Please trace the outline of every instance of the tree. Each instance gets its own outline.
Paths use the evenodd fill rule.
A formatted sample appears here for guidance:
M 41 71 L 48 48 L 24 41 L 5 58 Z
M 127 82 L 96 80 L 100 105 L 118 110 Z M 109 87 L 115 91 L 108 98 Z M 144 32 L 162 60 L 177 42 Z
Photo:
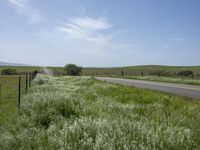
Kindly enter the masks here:
M 16 75 L 17 74 L 17 70 L 15 69 L 9 68 L 11 69 L 3 69 L 1 72 L 2 75 Z
M 82 67 L 78 66 L 74 64 L 67 64 L 67 66 L 66 64 L 64 68 L 68 75 L 75 76 L 80 75 L 81 71 L 82 71 Z

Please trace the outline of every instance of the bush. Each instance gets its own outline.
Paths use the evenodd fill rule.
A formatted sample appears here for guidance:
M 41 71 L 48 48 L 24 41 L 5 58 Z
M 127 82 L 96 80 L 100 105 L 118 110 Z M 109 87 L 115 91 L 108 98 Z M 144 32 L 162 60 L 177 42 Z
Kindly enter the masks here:
M 15 69 L 11 69 L 13 68 L 9 69 L 3 69 L 1 72 L 2 75 L 16 75 L 17 74 L 17 70 Z
M 177 73 L 177 76 L 184 76 L 188 77 L 189 76 L 193 76 L 193 71 L 189 70 L 184 70 L 186 71 L 181 71 Z
M 81 71 L 82 71 L 82 67 L 78 66 L 74 64 L 69 64 L 65 65 L 65 70 L 67 73 L 67 75 L 75 76 L 80 75 Z
M 170 76 L 170 72 L 159 70 L 152 72 L 151 75 L 158 76 Z

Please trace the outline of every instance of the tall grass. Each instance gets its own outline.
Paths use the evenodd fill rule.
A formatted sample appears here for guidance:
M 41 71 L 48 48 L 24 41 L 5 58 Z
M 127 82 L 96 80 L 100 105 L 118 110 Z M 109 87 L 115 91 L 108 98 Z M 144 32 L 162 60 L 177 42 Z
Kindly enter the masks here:
M 61 150 L 90 149 L 154 149 L 200 149 L 200 103 L 190 99 L 178 97 L 156 92 L 111 84 L 90 79 L 84 79 L 80 77 L 50 77 L 39 75 L 33 82 L 33 87 L 23 99 L 22 107 L 9 123 L 5 125 L 0 144 L 0 149 L 17 150 L 42 149 L 53 150 L 57 149 Z
M 129 76 L 125 76 L 122 78 L 135 79 L 143 80 L 156 81 L 162 82 L 175 83 L 185 84 L 194 85 L 200 85 L 200 79 L 195 79 L 184 77 L 186 78 L 176 77 L 170 77 L 154 76 L 135 76 L 127 75 Z M 121 76 L 112 76 L 115 77 L 123 77 Z
M 18 97 L 19 76 L 17 75 L 0 75 L 1 92 L 0 107 L 0 129 L 1 131 L 1 126 L 16 112 Z M 24 95 L 25 93 L 25 87 L 26 77 L 23 75 L 21 75 L 21 95 Z

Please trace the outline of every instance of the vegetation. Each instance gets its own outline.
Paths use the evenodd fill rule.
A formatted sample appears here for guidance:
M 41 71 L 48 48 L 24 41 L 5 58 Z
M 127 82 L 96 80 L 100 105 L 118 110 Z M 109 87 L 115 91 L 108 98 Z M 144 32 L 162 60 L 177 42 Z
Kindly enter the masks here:
M 141 76 L 143 72 L 144 77 L 145 76 L 148 76 L 157 71 L 162 72 L 168 73 L 164 75 L 167 76 L 169 74 L 173 76 L 175 74 L 181 71 L 187 70 L 191 70 L 193 72 L 194 76 L 195 77 L 199 76 L 200 72 L 200 66 L 168 66 L 150 65 L 145 65 L 143 66 L 135 66 L 125 67 L 107 68 L 84 68 L 82 72 L 83 75 L 89 75 L 106 76 L 115 75 L 119 75 L 123 74 L 120 72 L 123 71 L 124 75 L 130 75 Z
M 11 69 L 5 69 L 1 70 L 1 74 L 4 75 L 16 75 L 17 74 L 17 70 L 15 69 L 9 68 Z
M 181 71 L 177 73 L 177 76 L 182 76 L 189 77 L 189 76 L 193 77 L 194 76 L 193 71 L 189 70 L 185 70 L 187 71 Z
M 1 92 L 0 107 L 0 126 L 1 126 L 16 112 L 18 96 L 18 81 L 19 83 L 18 77 L 20 77 L 16 75 L 12 76 L 0 75 Z M 22 79 L 22 96 L 25 92 L 25 76 L 20 76 L 22 77 L 21 81 Z
M 39 73 L 41 68 L 40 67 L 36 67 L 32 66 L 34 67 L 30 66 L 9 66 L 11 67 L 7 66 L 0 66 L 0 72 L 2 72 L 2 70 L 7 69 L 16 69 L 17 73 L 19 74 L 23 74 L 28 72 L 32 72 L 36 70 L 37 70 Z
M 82 71 L 82 67 L 78 66 L 74 64 L 68 64 L 65 66 L 65 70 L 67 73 L 67 75 L 75 76 L 80 75 L 81 71 Z
M 161 82 L 174 83 L 186 84 L 191 85 L 200 85 L 200 79 L 196 78 L 198 79 L 186 78 L 174 77 L 170 77 L 154 76 L 122 76 L 124 77 L 120 76 L 110 76 L 113 77 L 121 78 L 132 79 L 142 80 L 155 81 Z
M 146 65 L 144 66 L 135 66 L 125 67 L 107 68 L 83 68 L 81 74 L 81 75 L 98 76 L 111 76 L 113 75 L 118 76 L 124 74 L 122 75 L 128 76 L 126 75 L 143 76 L 148 76 L 153 75 L 154 72 L 158 71 L 167 73 L 163 75 L 166 76 L 176 76 L 178 72 L 180 72 L 186 70 L 190 70 L 193 72 L 194 78 L 200 78 L 200 66 L 168 66 L 150 65 Z M 54 74 L 61 75 L 66 75 L 66 73 L 64 69 L 64 67 L 50 67 L 54 72 Z
M 20 110 L 4 128 L 0 142 L 0 146 L 2 150 L 16 149 L 14 150 L 45 149 L 51 150 L 58 149 L 81 149 L 85 150 L 92 149 L 169 149 L 200 149 L 200 132 L 199 128 L 200 120 L 200 103 L 189 98 L 179 97 L 157 92 L 129 87 L 97 81 L 93 79 L 85 79 L 78 77 L 49 77 L 39 74 L 33 82 L 33 86 L 29 92 L 22 100 L 23 104 Z
M 151 73 L 150 74 L 154 76 L 170 76 L 171 75 L 170 72 L 169 72 L 162 70 L 157 70 Z

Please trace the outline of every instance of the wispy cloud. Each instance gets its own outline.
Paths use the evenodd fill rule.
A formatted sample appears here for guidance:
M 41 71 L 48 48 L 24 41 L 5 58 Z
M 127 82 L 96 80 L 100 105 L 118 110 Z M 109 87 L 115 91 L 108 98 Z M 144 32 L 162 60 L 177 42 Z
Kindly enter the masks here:
M 104 32 L 112 27 L 113 26 L 109 23 L 107 21 L 105 18 L 101 18 L 97 19 L 88 17 L 85 17 L 81 18 L 73 18 L 68 21 L 63 23 L 57 27 L 56 28 L 56 32 L 61 34 L 65 36 L 67 40 L 73 39 L 77 39 L 89 41 L 93 42 L 104 43 L 108 42 L 112 37 L 113 36 L 104 33 Z
M 14 6 L 18 14 L 20 14 L 24 16 L 28 19 L 30 23 L 35 23 L 41 20 L 41 15 L 39 11 L 39 10 L 32 6 L 31 1 L 29 0 L 7 0 L 10 4 Z
M 71 50 L 72 49 L 77 52 L 81 54 L 93 55 L 97 56 L 110 55 L 113 53 L 127 53 L 134 52 L 134 48 L 137 46 L 133 43 L 129 43 L 129 42 L 124 43 L 121 41 L 117 41 L 117 36 L 121 36 L 122 32 L 118 30 L 115 30 L 112 28 L 114 25 L 108 21 L 106 17 L 103 18 L 79 17 L 76 17 L 68 19 L 68 21 L 64 21 L 51 29 L 45 29 L 37 34 L 37 36 L 42 37 L 46 39 L 57 48 L 62 48 Z

